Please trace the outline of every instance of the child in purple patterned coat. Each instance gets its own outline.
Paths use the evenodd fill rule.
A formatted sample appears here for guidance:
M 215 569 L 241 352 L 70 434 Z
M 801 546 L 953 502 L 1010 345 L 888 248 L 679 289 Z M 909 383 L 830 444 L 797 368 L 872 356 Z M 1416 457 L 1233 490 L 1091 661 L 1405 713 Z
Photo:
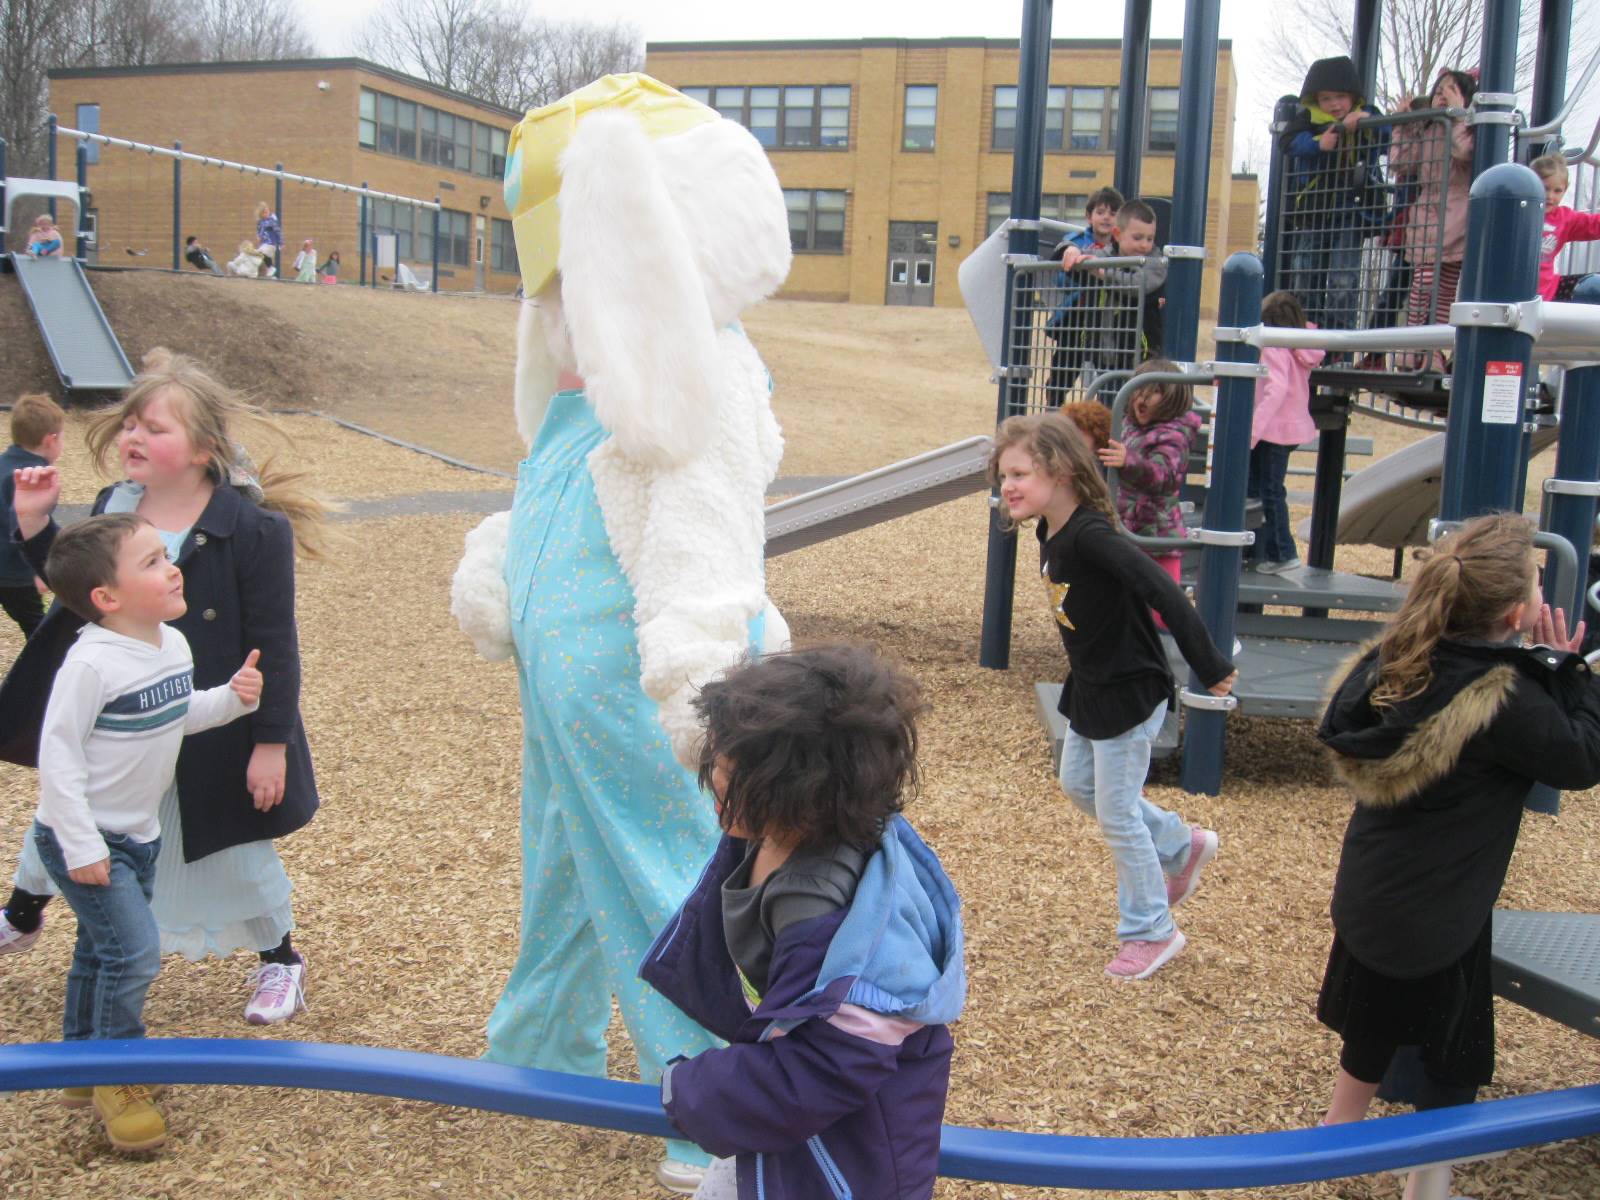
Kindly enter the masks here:
M 1187 533 L 1178 499 L 1188 471 L 1190 448 L 1201 421 L 1193 409 L 1193 390 L 1188 384 L 1156 383 L 1134 391 L 1127 409 L 1127 430 L 1124 441 L 1112 440 L 1097 454 L 1103 465 L 1119 470 L 1120 484 L 1116 497 L 1118 515 L 1128 532 L 1145 537 L 1185 537 Z M 1176 581 L 1180 578 L 1181 556 L 1177 551 L 1151 553 L 1153 558 Z M 1133 377 L 1154 372 L 1178 372 L 1177 364 L 1163 359 L 1150 359 L 1134 370 Z

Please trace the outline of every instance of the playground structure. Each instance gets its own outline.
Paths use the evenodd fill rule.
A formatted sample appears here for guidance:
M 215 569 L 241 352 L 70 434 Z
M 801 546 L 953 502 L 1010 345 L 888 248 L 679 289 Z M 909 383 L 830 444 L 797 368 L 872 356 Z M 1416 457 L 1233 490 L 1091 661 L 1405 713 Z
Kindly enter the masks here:
M 1509 1146 L 1596 1132 L 1594 1089 L 1588 1088 L 1352 1127 L 1216 1139 L 1072 1139 L 970 1130 L 947 1131 L 945 1170 L 958 1176 L 1050 1185 L 1133 1188 L 1240 1186 L 1326 1177 L 1464 1157 Z M 88 1048 L 20 1047 L 0 1053 L 0 1087 L 54 1086 L 73 1081 L 127 1079 L 325 1086 L 488 1107 L 576 1121 L 587 1110 L 596 1124 L 656 1135 L 664 1132 L 653 1090 L 605 1081 L 492 1075 L 501 1068 L 347 1047 L 259 1046 L 155 1041 L 138 1045 Z M 1248 263 L 1237 263 L 1223 326 L 1240 332 L 1237 339 L 1219 338 L 1219 364 L 1249 365 L 1254 349 L 1278 333 L 1254 328 L 1250 299 L 1260 300 L 1260 280 L 1250 281 Z M 1248 435 L 1247 388 L 1252 374 L 1213 370 L 1196 373 L 1221 380 L 1215 433 L 1219 457 L 1236 449 L 1241 429 Z M 880 474 L 862 512 L 825 515 L 814 526 L 819 538 L 867 523 L 892 501 L 914 502 L 917 492 L 891 498 L 896 479 Z M 1202 542 L 1202 577 L 1219 559 L 1212 550 L 1238 549 L 1238 543 Z M 971 468 L 957 465 L 951 485 L 971 488 Z M 593 1097 L 593 1108 L 560 1107 L 575 1097 Z M 551 1106 L 536 1112 L 541 1084 L 548 1088 Z M 1558 470 L 1558 476 L 1582 482 L 1581 468 Z M 1233 598 L 1244 601 L 1251 594 L 1241 582 Z M 1566 314 L 1580 335 L 1587 324 Z M 1260 586 L 1282 590 L 1285 581 L 1275 580 Z M 446 1080 L 460 1082 L 459 1090 L 446 1090 Z M 1435 331 L 1433 341 L 1450 344 Z

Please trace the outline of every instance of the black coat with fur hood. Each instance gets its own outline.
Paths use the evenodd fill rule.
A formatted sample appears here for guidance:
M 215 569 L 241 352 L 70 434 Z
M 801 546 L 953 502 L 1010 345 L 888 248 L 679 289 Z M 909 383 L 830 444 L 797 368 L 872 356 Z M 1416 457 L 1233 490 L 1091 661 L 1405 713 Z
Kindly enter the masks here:
M 1440 641 L 1432 658 L 1433 680 L 1421 695 L 1392 707 L 1374 708 L 1369 699 L 1376 682 L 1377 648 L 1364 653 L 1336 692 L 1318 731 L 1338 775 L 1354 791 L 1358 805 L 1347 827 L 1332 900 L 1333 924 L 1350 951 L 1368 968 L 1396 978 L 1417 978 L 1449 966 L 1468 950 L 1488 922 L 1504 881 L 1520 824 L 1525 798 L 1535 781 L 1565 790 L 1586 789 L 1600 783 L 1600 683 L 1579 655 L 1549 649 Z

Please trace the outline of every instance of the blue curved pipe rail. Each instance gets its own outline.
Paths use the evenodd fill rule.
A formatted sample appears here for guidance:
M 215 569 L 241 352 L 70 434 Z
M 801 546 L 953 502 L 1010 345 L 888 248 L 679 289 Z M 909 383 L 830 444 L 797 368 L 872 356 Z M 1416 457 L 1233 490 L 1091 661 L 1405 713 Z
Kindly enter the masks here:
M 940 1173 L 955 1178 L 1051 1187 L 1138 1190 L 1218 1189 L 1286 1184 L 1363 1175 L 1600 1133 L 1600 1084 L 1327 1128 L 1195 1138 L 1108 1138 L 1034 1134 L 947 1126 L 943 1133 Z M 223 1039 L 147 1039 L 0 1046 L 0 1092 L 122 1082 L 276 1086 L 384 1095 L 653 1136 L 672 1136 L 654 1087 L 439 1055 L 350 1045 Z

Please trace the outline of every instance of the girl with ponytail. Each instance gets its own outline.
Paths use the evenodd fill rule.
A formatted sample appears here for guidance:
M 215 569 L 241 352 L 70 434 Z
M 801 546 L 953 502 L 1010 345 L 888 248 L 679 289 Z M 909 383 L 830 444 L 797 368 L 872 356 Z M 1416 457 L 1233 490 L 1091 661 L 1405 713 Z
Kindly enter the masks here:
M 1185 948 L 1185 937 L 1175 924 L 1170 910 L 1194 892 L 1202 869 L 1217 853 L 1218 836 L 1152 803 L 1142 793 L 1153 745 L 1176 685 L 1151 610 L 1163 619 L 1188 662 L 1213 694 L 1227 695 L 1237 677 L 1231 663 L 1216 647 L 1178 584 L 1119 530 L 1117 516 L 1089 439 L 1067 417 L 1054 413 L 1009 418 L 998 429 L 989 466 L 989 481 L 1000 489 L 1002 525 L 1036 521 L 1042 583 L 1070 665 L 1058 709 L 1068 719 L 1059 772 L 1061 788 L 1080 809 L 1097 819 L 1114 859 L 1118 879 L 1119 951 L 1105 972 L 1123 980 L 1146 979 Z
M 1577 652 L 1584 625 L 1568 635 L 1564 614 L 1541 603 L 1530 521 L 1516 514 L 1482 516 L 1443 540 L 1423 564 L 1388 632 L 1357 660 L 1332 699 L 1319 731 L 1337 774 L 1355 793 L 1356 806 L 1345 835 L 1331 906 L 1335 935 L 1318 1003 L 1318 1019 L 1343 1036 L 1343 1047 L 1326 1124 L 1362 1119 L 1397 1050 L 1420 1056 L 1431 1092 L 1469 1098 L 1493 1077 L 1494 1037 L 1491 983 L 1491 913 L 1505 878 L 1528 792 L 1536 782 L 1574 791 L 1600 784 L 1600 685 Z

